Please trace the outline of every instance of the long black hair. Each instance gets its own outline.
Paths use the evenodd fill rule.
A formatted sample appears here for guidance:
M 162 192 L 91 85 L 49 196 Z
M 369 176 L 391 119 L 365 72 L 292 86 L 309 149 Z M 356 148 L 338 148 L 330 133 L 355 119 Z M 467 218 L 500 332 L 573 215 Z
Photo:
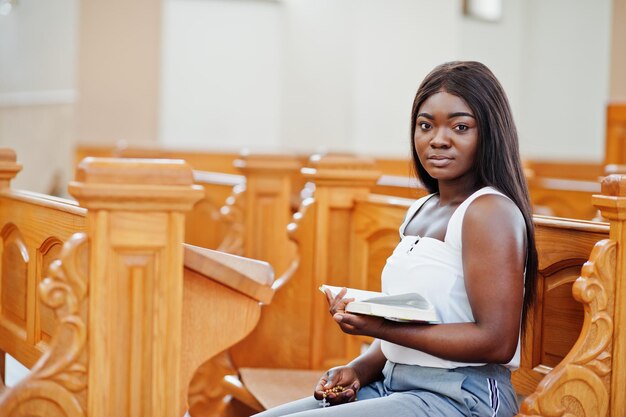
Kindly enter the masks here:
M 420 180 L 430 193 L 438 192 L 438 182 L 426 172 L 417 155 L 413 141 L 415 134 L 417 116 L 422 103 L 437 91 L 445 91 L 463 99 L 472 110 L 476 119 L 478 134 L 478 146 L 473 168 L 476 174 L 477 186 L 492 186 L 510 198 L 520 209 L 526 225 L 526 242 L 527 246 L 522 323 L 524 329 L 528 313 L 535 300 L 538 262 L 538 257 L 535 243 L 533 219 L 527 183 L 523 171 L 519 150 L 518 134 L 507 97 L 500 83 L 494 75 L 484 64 L 473 61 L 455 61 L 442 64 L 433 69 L 422 82 L 416 94 L 412 108 L 411 125 L 411 145 L 414 168 Z

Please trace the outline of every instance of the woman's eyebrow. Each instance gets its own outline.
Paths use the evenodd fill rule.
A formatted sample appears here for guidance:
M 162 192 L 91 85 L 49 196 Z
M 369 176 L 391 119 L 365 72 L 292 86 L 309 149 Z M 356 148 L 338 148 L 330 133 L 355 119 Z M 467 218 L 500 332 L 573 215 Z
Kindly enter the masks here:
M 475 119 L 475 116 L 470 113 L 464 112 L 455 112 L 449 114 L 448 117 L 450 119 L 458 117 L 470 117 Z M 423 117 L 432 120 L 434 120 L 434 116 L 428 113 L 424 112 L 417 114 L 417 117 Z
M 448 118 L 462 117 L 470 117 L 475 119 L 475 116 L 469 113 L 465 112 L 457 112 L 453 113 L 449 113 Z

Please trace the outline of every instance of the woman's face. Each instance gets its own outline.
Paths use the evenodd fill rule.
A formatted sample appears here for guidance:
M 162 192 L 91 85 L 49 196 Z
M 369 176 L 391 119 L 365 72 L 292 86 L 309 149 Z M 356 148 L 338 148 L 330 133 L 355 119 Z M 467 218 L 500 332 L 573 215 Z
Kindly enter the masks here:
M 419 109 L 416 121 L 414 144 L 416 152 L 422 165 L 429 175 L 440 182 L 466 179 L 473 182 L 475 174 L 473 168 L 478 145 L 478 133 L 475 115 L 463 99 L 444 91 L 439 91 L 424 101 Z

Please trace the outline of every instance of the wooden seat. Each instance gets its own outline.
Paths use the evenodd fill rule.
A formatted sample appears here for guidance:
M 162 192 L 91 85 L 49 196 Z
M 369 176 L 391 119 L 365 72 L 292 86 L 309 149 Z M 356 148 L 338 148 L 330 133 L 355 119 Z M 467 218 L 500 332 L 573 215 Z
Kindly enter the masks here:
M 304 370 L 261 368 L 240 368 L 239 373 L 239 378 L 232 376 L 225 377 L 224 382 L 227 390 L 238 400 L 257 412 L 312 395 L 313 391 L 324 371 L 320 370 Z
M 184 214 L 201 195 L 199 187 L 193 186 L 191 170 L 183 161 L 88 159 L 82 162 L 70 191 L 80 203 L 9 189 L 9 180 L 20 170 L 13 153 L 0 153 L 0 308 L 0 353 L 8 352 L 31 370 L 30 374 L 0 395 L 0 416 L 101 417 L 130 415 L 142 417 L 170 417 L 184 414 L 188 395 L 194 392 L 189 383 L 198 366 L 247 335 L 258 321 L 262 304 L 272 300 L 273 271 L 267 263 L 183 244 Z

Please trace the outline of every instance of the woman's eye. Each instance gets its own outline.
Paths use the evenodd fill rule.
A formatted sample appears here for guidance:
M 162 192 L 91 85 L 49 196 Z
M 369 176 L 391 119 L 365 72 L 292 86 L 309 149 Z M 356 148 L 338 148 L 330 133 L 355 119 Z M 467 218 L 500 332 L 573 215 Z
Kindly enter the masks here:
M 465 131 L 469 129 L 469 127 L 465 125 L 457 125 L 455 128 L 456 130 L 461 131 Z
M 423 130 L 427 130 L 432 126 L 429 123 L 425 122 L 419 122 L 419 127 Z

